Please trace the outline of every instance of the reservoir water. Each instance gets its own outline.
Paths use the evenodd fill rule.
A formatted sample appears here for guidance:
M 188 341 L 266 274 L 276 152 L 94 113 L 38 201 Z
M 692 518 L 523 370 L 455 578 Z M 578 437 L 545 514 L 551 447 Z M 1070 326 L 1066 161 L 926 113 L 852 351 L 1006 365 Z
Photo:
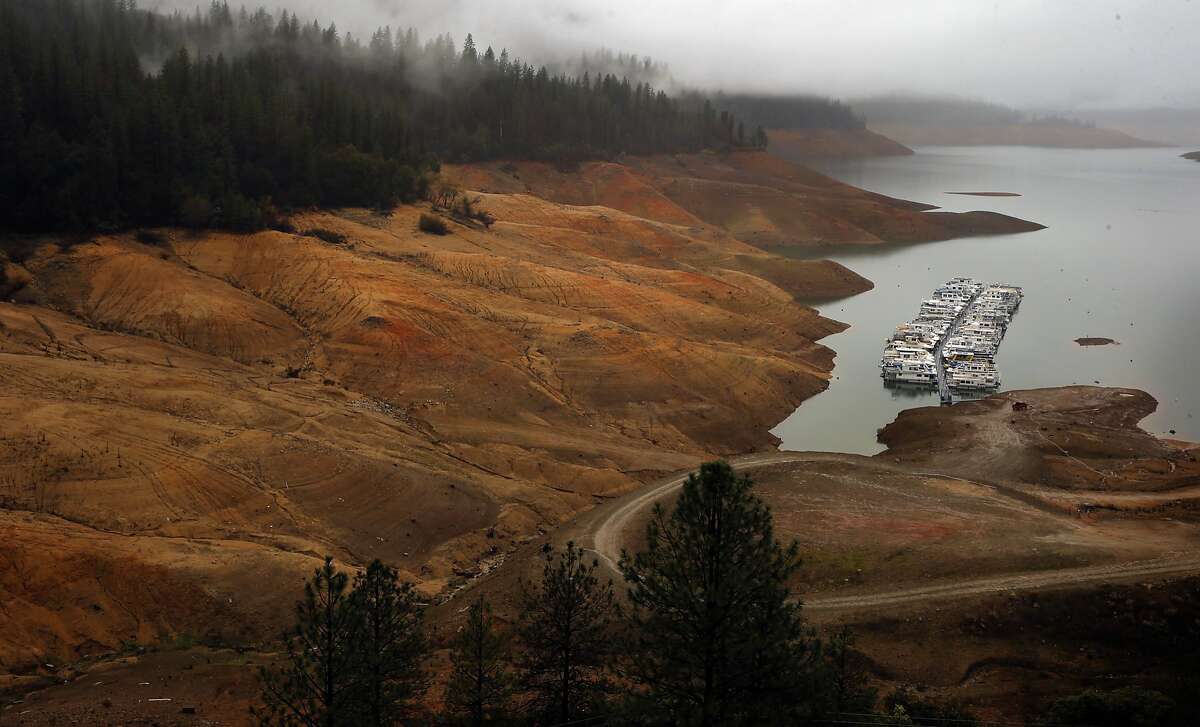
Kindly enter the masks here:
M 933 204 L 950 211 L 991 210 L 1048 225 L 1046 230 L 1016 235 L 969 238 L 907 246 L 849 250 L 823 254 L 875 282 L 873 291 L 816 306 L 824 315 L 851 324 L 848 330 L 822 341 L 838 353 L 830 389 L 807 401 L 774 430 L 785 449 L 874 453 L 882 450 L 875 433 L 905 408 L 938 404 L 936 392 L 886 389 L 879 376 L 878 361 L 884 342 L 896 325 L 915 316 L 920 302 L 939 284 L 956 275 L 1023 286 L 1026 295 L 996 358 L 1004 390 L 1097 383 L 1143 389 L 1159 400 L 1158 410 L 1141 424 L 1152 433 L 1200 442 L 1200 191 L 1200 163 L 1179 158 L 1186 149 L 1068 150 L 1020 147 L 927 147 L 908 157 L 885 157 L 815 165 L 820 171 L 852 185 L 891 196 Z M 1081 347 L 1073 341 L 1081 336 L 1114 338 L 1120 345 Z M 984 197 L 947 194 L 956 191 L 1018 192 L 1019 197 Z

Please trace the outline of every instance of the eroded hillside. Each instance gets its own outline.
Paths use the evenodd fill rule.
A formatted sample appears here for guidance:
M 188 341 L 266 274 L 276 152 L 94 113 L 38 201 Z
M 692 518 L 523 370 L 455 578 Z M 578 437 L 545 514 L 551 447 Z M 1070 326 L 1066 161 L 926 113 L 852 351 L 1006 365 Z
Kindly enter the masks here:
M 709 153 L 684 156 L 660 156 L 625 159 L 622 163 L 598 162 L 586 164 L 576 171 L 563 171 L 542 163 L 498 163 L 451 169 L 450 174 L 472 189 L 509 193 L 526 193 L 573 205 L 604 205 L 648 218 L 683 225 L 711 225 L 761 249 L 809 254 L 817 247 L 927 242 L 971 235 L 1016 233 L 1041 229 L 1041 225 L 990 212 L 933 213 L 930 205 L 899 200 L 855 188 L 773 155 L 759 152 L 741 152 L 722 155 Z
M 273 633 L 298 580 L 324 552 L 353 563 L 384 556 L 434 592 L 525 538 L 655 473 L 688 465 L 705 455 L 771 446 L 769 427 L 825 384 L 834 354 L 815 341 L 842 327 L 796 302 L 795 297 L 846 294 L 870 285 L 838 265 L 777 259 L 703 224 L 678 226 L 599 207 L 570 207 L 525 195 L 488 195 L 485 204 L 502 220 L 489 231 L 458 225 L 444 238 L 417 233 L 415 208 L 384 217 L 363 212 L 302 215 L 293 220 L 301 234 L 268 232 L 250 236 L 161 230 L 161 242 L 129 235 L 34 242 L 4 267 L 8 301 L 0 305 L 0 488 L 6 604 L 0 659 L 9 669 L 183 631 L 233 638 Z M 346 236 L 334 245 L 302 233 L 318 228 Z
M 512 549 L 603 500 L 706 457 L 772 448 L 771 427 L 827 384 L 834 353 L 817 341 L 843 327 L 799 302 L 860 292 L 871 284 L 835 262 L 781 258 L 745 241 L 740 215 L 751 207 L 771 210 L 756 218 L 811 245 L 822 241 L 805 220 L 842 206 L 948 234 L 946 223 L 915 205 L 867 194 L 759 154 L 598 163 L 569 174 L 538 165 L 491 166 L 453 170 L 499 221 L 489 229 L 453 222 L 446 237 L 417 232 L 417 206 L 387 216 L 356 210 L 295 215 L 295 233 L 237 234 L 172 230 L 81 239 L 21 240 L 5 264 L 6 302 L 0 304 L 0 527 L 5 568 L 0 665 L 19 672 L 47 662 L 188 633 L 238 643 L 271 637 L 286 618 L 298 583 L 324 553 L 353 564 L 381 556 L 435 595 L 496 564 Z M 845 228 L 840 239 L 879 242 L 886 229 Z

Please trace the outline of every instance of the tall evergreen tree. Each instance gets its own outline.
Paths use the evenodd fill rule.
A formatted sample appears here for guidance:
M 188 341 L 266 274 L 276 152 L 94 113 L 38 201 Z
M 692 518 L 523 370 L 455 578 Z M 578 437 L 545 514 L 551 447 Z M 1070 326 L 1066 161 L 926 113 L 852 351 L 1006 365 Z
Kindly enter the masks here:
M 876 691 L 867 685 L 866 673 L 854 659 L 853 646 L 855 641 L 853 632 L 846 626 L 834 632 L 822 646 L 826 676 L 824 680 L 827 691 L 825 710 L 832 715 L 847 713 L 863 714 L 871 712 L 875 707 L 878 695 Z
M 512 697 L 514 682 L 508 666 L 511 651 L 508 636 L 497 631 L 490 604 L 481 596 L 469 606 L 466 622 L 454 640 L 452 647 L 453 668 L 445 699 L 447 711 L 456 722 L 477 726 L 504 720 Z
M 355 707 L 357 724 L 378 727 L 394 724 L 414 711 L 416 699 L 423 694 L 427 686 L 427 677 L 424 666 L 428 648 L 423 632 L 423 617 L 413 585 L 407 582 L 400 583 L 396 570 L 375 559 L 367 568 L 356 576 L 350 602 L 359 630 L 354 639 L 358 702 Z
M 524 651 L 519 663 L 524 688 L 531 694 L 530 711 L 541 715 L 552 724 L 567 723 L 598 712 L 609 689 L 609 662 L 612 655 L 612 622 L 618 613 L 612 581 L 601 582 L 597 573 L 600 565 L 596 559 L 586 562 L 582 550 L 572 542 L 561 552 L 547 551 L 541 584 L 534 586 L 522 583 L 522 612 L 519 624 L 519 636 Z
M 354 644 L 362 626 L 356 611 L 351 607 L 347 576 L 336 569 L 331 558 L 327 557 L 323 566 L 315 570 L 311 579 L 305 584 L 304 599 L 297 604 L 297 625 L 285 636 L 286 656 L 281 665 L 261 668 L 260 675 L 264 708 L 251 710 L 261 725 L 331 727 L 356 724 L 356 705 L 359 698 L 357 671 L 360 662 Z
M 672 514 L 657 505 L 646 531 L 647 549 L 634 555 L 623 554 L 620 566 L 628 585 L 635 634 L 629 652 L 629 672 L 656 705 L 669 711 L 676 724 L 717 725 L 778 723 L 801 719 L 812 713 L 816 697 L 813 638 L 802 622 L 799 603 L 792 601 L 786 583 L 800 565 L 796 543 L 784 547 L 775 540 L 770 509 L 751 493 L 751 479 L 737 476 L 726 462 L 710 462 L 688 477 Z

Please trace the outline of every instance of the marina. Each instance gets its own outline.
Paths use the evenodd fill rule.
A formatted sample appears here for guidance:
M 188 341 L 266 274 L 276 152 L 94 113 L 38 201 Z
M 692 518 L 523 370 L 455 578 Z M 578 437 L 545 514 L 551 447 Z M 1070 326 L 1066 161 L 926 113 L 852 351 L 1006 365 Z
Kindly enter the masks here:
M 1023 292 L 1018 286 L 996 283 L 986 285 L 968 277 L 955 277 L 934 290 L 931 297 L 921 302 L 917 317 L 897 327 L 886 343 L 880 362 L 880 374 L 886 383 L 937 389 L 942 403 L 951 403 L 955 392 L 991 391 L 999 388 L 1001 379 L 994 360 L 1007 329 L 1022 300 Z

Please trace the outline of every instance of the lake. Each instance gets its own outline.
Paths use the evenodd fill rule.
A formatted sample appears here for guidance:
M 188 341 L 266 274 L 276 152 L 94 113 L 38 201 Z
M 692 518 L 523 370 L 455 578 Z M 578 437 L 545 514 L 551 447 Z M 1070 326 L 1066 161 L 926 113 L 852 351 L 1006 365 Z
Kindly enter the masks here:
M 882 451 L 875 434 L 902 409 L 938 404 L 936 392 L 886 389 L 877 369 L 882 347 L 896 325 L 915 316 L 920 302 L 939 284 L 956 275 L 1023 286 L 1025 297 L 996 358 L 1004 390 L 1096 383 L 1142 389 L 1159 399 L 1159 409 L 1141 423 L 1145 430 L 1200 442 L 1200 246 L 1200 163 L 1179 158 L 1184 149 L 1071 150 L 1020 147 L 926 147 L 909 157 L 886 157 L 816 164 L 817 169 L 849 184 L 891 196 L 934 204 L 948 211 L 991 210 L 1048 225 L 1038 232 L 824 254 L 875 282 L 873 291 L 816 306 L 823 315 L 849 323 L 850 329 L 822 341 L 838 353 L 830 389 L 809 400 L 773 430 L 786 449 L 872 453 Z M 1114 338 L 1120 345 L 1081 347 L 1073 341 L 1081 336 Z M 956 191 L 1015 192 L 1020 197 L 984 197 L 947 194 Z

